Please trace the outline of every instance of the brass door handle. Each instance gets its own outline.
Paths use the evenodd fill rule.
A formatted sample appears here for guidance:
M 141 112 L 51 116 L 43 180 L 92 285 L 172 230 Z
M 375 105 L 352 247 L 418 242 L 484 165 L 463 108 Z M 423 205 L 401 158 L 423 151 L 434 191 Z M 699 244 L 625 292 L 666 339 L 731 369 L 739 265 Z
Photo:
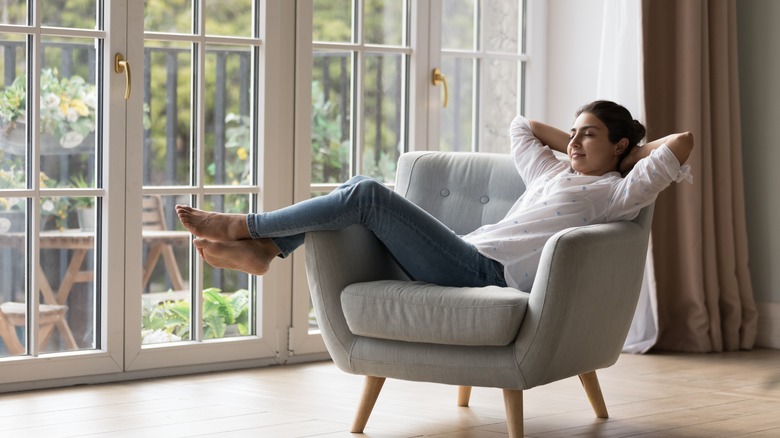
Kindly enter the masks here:
M 443 108 L 446 108 L 448 104 L 448 88 L 447 84 L 446 77 L 439 68 L 434 68 L 432 74 L 432 82 L 434 86 L 438 86 L 442 82 L 444 89 L 444 97 Z
M 129 99 L 131 91 L 131 69 L 129 61 L 125 59 L 121 53 L 116 53 L 115 58 L 114 69 L 116 73 L 120 73 L 124 72 L 126 81 L 125 93 L 124 94 L 124 99 L 127 100 Z

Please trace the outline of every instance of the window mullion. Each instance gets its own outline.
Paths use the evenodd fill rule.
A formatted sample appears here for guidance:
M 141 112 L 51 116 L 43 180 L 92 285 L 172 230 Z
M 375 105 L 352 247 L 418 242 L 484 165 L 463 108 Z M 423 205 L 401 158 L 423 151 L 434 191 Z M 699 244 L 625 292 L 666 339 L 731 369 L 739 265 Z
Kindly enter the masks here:
M 205 106 L 206 50 L 205 23 L 205 0 L 197 0 L 195 9 L 194 22 L 198 42 L 193 44 L 193 97 L 192 101 L 195 108 L 193 122 L 195 134 L 193 140 L 196 159 L 192 161 L 193 168 L 190 172 L 196 176 L 196 205 L 205 205 L 205 196 L 204 192 L 206 164 L 205 149 L 205 118 L 206 110 Z M 201 257 L 196 257 L 194 251 L 190 251 L 193 270 L 191 277 L 195 287 L 191 289 L 191 319 L 192 341 L 203 341 L 203 322 L 201 316 L 203 312 L 202 291 L 204 287 L 203 268 L 203 261 Z
M 28 127 L 28 141 L 32 139 L 31 146 L 28 150 L 28 165 L 33 171 L 27 176 L 32 178 L 31 185 L 33 192 L 29 199 L 28 216 L 29 229 L 27 239 L 27 340 L 27 349 L 29 356 L 36 357 L 40 354 L 39 329 L 39 313 L 41 278 L 44 274 L 40 262 L 40 212 L 41 208 L 40 195 L 40 174 L 41 170 L 40 155 L 40 128 L 40 68 L 42 45 L 40 29 L 41 23 L 40 4 L 42 0 L 34 0 L 32 11 L 32 18 L 33 32 L 28 37 L 27 57 L 28 99 L 28 120 L 32 121 Z
M 362 142 L 364 126 L 363 116 L 364 98 L 364 82 L 363 77 L 365 65 L 365 58 L 363 50 L 353 51 L 353 71 L 352 110 L 353 118 L 351 152 L 350 175 L 356 175 L 360 172 L 361 152 L 360 143 Z
M 356 39 L 357 48 L 353 55 L 353 107 L 352 111 L 353 115 L 353 137 L 351 147 L 351 175 L 356 175 L 362 171 L 362 159 L 361 146 L 364 135 L 364 86 L 365 64 L 364 18 L 364 0 L 355 0 L 355 27 L 354 32 Z
M 473 65 L 473 75 L 474 79 L 473 94 L 473 101 L 476 107 L 472 114 L 472 141 L 471 150 L 475 152 L 479 152 L 480 124 L 480 114 L 483 107 L 481 100 L 482 92 L 481 93 L 482 86 L 481 75 L 483 59 L 481 56 L 477 56 Z

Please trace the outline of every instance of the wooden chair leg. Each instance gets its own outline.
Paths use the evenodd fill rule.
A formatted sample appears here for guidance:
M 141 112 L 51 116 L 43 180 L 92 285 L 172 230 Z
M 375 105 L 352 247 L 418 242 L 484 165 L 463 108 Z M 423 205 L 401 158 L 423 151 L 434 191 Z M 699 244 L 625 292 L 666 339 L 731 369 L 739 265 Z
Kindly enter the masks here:
M 470 398 L 472 387 L 470 386 L 459 386 L 458 399 L 458 406 L 463 407 L 468 407 L 469 405 Z
M 172 245 L 165 245 L 162 251 L 163 260 L 169 276 L 172 286 L 176 290 L 184 290 L 185 288 L 184 281 L 178 266 L 173 249 Z
M 11 324 L 7 320 L 0 310 L 0 335 L 6 346 L 8 353 L 12 355 L 20 355 L 25 353 L 25 347 L 20 342 L 16 334 L 15 327 Z
M 608 418 L 608 414 L 606 406 L 595 370 L 591 372 L 585 373 L 579 375 L 580 380 L 585 390 L 589 400 L 595 413 L 598 418 Z
M 160 243 L 156 243 L 150 247 L 147 253 L 145 262 L 143 268 L 142 284 L 141 287 L 145 288 L 149 281 L 153 270 L 158 260 L 162 253 L 162 249 L 163 245 Z
M 363 433 L 365 427 L 384 383 L 386 379 L 384 377 L 366 376 L 361 400 L 351 431 L 353 433 Z
M 63 336 L 66 346 L 70 350 L 77 350 L 79 347 L 66 320 L 63 319 L 57 322 L 56 324 L 60 332 L 61 336 Z
M 508 432 L 509 438 L 520 438 L 524 436 L 523 413 L 523 390 L 518 390 L 504 389 L 503 391 L 507 420 Z
M 43 352 L 45 351 L 52 334 L 56 326 L 54 322 L 46 324 L 40 324 L 38 334 L 38 342 L 40 351 Z

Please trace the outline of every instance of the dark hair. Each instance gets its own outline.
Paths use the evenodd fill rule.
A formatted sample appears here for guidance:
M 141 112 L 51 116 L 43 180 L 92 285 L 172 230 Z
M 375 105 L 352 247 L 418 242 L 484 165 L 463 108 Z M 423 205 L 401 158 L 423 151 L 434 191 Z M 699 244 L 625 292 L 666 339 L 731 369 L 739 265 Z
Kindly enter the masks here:
M 621 161 L 645 136 L 646 132 L 645 127 L 639 121 L 634 119 L 628 110 L 624 107 L 614 102 L 603 100 L 597 100 L 582 107 L 577 111 L 576 116 L 585 113 L 593 114 L 605 124 L 608 130 L 608 137 L 610 142 L 615 143 L 619 142 L 623 138 L 627 138 L 629 143 L 620 158 Z

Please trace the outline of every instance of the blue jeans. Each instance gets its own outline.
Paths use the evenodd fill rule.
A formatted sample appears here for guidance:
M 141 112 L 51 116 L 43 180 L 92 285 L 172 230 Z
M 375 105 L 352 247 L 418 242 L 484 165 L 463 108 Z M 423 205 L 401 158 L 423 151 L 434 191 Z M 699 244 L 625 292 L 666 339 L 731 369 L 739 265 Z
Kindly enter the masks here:
M 281 257 L 285 257 L 303 244 L 305 232 L 341 229 L 356 224 L 364 225 L 385 245 L 395 260 L 411 279 L 445 286 L 476 287 L 491 285 L 506 286 L 502 264 L 479 253 L 476 248 L 428 213 L 402 196 L 375 180 L 362 176 L 356 176 L 327 195 L 310 199 L 276 211 L 248 215 L 247 224 L 252 238 L 270 238 L 281 252 Z

